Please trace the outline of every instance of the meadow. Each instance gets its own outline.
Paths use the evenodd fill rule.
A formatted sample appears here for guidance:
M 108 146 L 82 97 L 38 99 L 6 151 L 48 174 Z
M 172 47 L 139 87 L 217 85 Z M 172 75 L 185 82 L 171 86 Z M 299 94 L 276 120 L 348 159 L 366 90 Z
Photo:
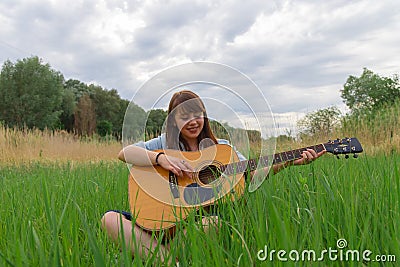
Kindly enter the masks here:
M 65 131 L 26 129 L 21 130 L 13 128 L 7 128 L 0 123 L 0 165 L 18 165 L 22 163 L 33 162 L 52 162 L 57 161 L 61 162 L 72 161 L 89 161 L 94 162 L 104 160 L 111 160 L 115 159 L 121 147 L 120 143 L 112 139 L 89 137 L 78 137 Z
M 288 168 L 267 179 L 257 191 L 250 193 L 246 191 L 242 198 L 234 202 L 219 203 L 220 226 L 217 233 L 205 234 L 193 215 L 181 224 L 188 230 L 186 236 L 179 235 L 171 242 L 170 259 L 178 258 L 182 266 L 397 266 L 400 260 L 400 168 L 399 107 L 391 113 L 384 112 L 374 120 L 347 122 L 347 126 L 333 133 L 334 137 L 357 136 L 366 151 L 357 158 L 340 159 L 328 154 L 309 165 Z M 101 217 L 109 209 L 129 210 L 128 195 L 128 167 L 114 158 L 121 148 L 120 143 L 112 140 L 80 139 L 62 132 L 29 130 L 19 131 L 0 127 L 0 266 L 163 266 L 155 254 L 144 259 L 137 255 L 132 259 L 126 247 L 120 247 L 111 242 L 99 225 Z M 315 142 L 315 137 L 298 143 L 278 144 L 278 151 L 301 147 Z M 316 138 L 325 141 L 326 137 Z
M 180 266 L 274 266 L 279 265 L 312 266 L 351 266 L 376 265 L 395 266 L 400 259 L 400 175 L 399 168 L 400 156 L 395 153 L 376 155 L 363 154 L 357 159 L 340 159 L 327 155 L 310 165 L 289 168 L 271 177 L 254 193 L 246 192 L 242 199 L 232 203 L 220 203 L 221 226 L 217 234 L 206 235 L 192 216 L 185 223 L 188 235 L 184 238 L 179 236 L 171 242 L 171 257 L 180 259 Z M 100 228 L 100 219 L 103 213 L 110 209 L 129 210 L 127 186 L 128 169 L 124 164 L 114 161 L 80 162 L 67 161 L 63 162 L 31 162 L 17 166 L 5 165 L 0 170 L 1 199 L 0 212 L 0 266 L 162 266 L 155 255 L 144 260 L 136 256 L 132 261 L 126 249 L 115 246 Z M 365 250 L 372 251 L 368 256 L 369 262 L 361 258 Z M 314 250 L 316 256 L 304 254 L 306 250 Z M 386 263 L 373 261 L 384 258 Z M 287 252 L 278 257 L 279 250 Z M 355 250 L 359 252 L 359 259 L 356 258 Z M 346 242 L 342 248 L 339 242 Z

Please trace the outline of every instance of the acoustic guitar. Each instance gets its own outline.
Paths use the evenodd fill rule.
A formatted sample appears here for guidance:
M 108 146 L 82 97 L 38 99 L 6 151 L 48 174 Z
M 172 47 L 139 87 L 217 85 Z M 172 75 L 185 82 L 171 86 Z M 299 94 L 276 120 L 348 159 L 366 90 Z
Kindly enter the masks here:
M 191 152 L 186 152 L 174 150 L 164 150 L 165 155 L 179 158 L 189 163 L 195 171 L 189 176 L 178 177 L 159 166 L 133 166 L 130 171 L 128 186 L 129 190 L 129 202 L 135 223 L 143 229 L 150 231 L 173 231 L 177 223 L 186 219 L 189 213 L 212 204 L 221 198 L 227 197 L 233 199 L 240 197 L 243 193 L 245 185 L 245 172 L 255 170 L 260 167 L 273 165 L 302 158 L 301 154 L 308 148 L 314 149 L 317 153 L 324 150 L 335 155 L 344 154 L 347 158 L 349 154 L 354 154 L 355 158 L 363 149 L 359 141 L 355 138 L 346 138 L 330 141 L 325 143 L 284 152 L 268 156 L 262 156 L 258 160 L 254 159 L 239 161 L 238 156 L 231 146 L 223 144 L 218 144 L 199 151 Z

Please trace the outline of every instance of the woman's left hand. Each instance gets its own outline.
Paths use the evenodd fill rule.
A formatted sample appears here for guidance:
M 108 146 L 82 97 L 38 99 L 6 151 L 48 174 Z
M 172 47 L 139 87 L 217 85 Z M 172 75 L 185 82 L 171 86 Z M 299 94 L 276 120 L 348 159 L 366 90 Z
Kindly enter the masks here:
M 324 150 L 318 153 L 314 150 L 312 149 L 308 149 L 302 153 L 302 158 L 300 159 L 295 160 L 291 163 L 294 165 L 303 165 L 308 164 L 315 160 L 327 152 Z

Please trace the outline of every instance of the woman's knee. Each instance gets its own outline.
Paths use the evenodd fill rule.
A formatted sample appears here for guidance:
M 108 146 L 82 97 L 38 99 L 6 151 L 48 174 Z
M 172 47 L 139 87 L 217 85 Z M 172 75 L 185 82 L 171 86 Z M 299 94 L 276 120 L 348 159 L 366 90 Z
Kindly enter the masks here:
M 120 224 L 119 220 L 120 218 L 120 214 L 117 212 L 112 211 L 108 211 L 102 216 L 101 221 L 101 225 L 103 229 L 109 229 L 109 228 Z

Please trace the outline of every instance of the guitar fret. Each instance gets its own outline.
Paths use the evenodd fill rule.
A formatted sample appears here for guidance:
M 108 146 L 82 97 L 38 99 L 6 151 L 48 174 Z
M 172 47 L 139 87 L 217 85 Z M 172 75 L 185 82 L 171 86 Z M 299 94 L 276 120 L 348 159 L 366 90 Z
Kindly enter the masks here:
M 241 161 L 239 164 L 238 173 L 241 173 L 245 171 L 247 167 L 247 161 Z
M 286 153 L 288 161 L 294 160 L 295 158 L 294 151 L 293 150 L 291 151 L 287 151 Z
M 248 161 L 250 166 L 250 170 L 256 170 L 257 164 L 256 165 L 256 160 L 254 159 L 252 159 Z
M 236 173 L 240 172 L 240 171 L 242 167 L 241 164 L 242 166 L 242 162 L 236 162 L 238 163 L 234 163 L 234 173 Z
M 220 165 L 220 170 L 223 174 L 225 172 L 228 166 L 229 165 L 223 165 L 221 167 Z
M 293 151 L 293 156 L 292 160 L 301 158 L 302 156 L 301 157 L 302 152 L 306 150 L 307 149 L 301 148 L 303 149 L 297 149 Z
M 289 161 L 288 160 L 287 152 L 283 152 L 282 151 L 281 156 L 283 160 L 283 162 Z
M 323 145 L 324 144 L 320 144 L 316 146 L 316 152 L 318 153 L 324 150 L 325 149 Z
M 226 165 L 228 166 L 227 168 L 226 175 L 232 175 L 237 172 L 237 163 L 233 163 Z
M 275 154 L 274 157 L 274 164 L 280 163 L 282 161 L 279 154 Z
M 262 167 L 267 167 L 269 162 L 269 160 L 267 156 L 262 156 L 264 157 L 261 157 L 259 162 Z
M 227 175 L 231 175 L 234 171 L 233 168 L 233 164 L 229 164 L 227 168 Z

